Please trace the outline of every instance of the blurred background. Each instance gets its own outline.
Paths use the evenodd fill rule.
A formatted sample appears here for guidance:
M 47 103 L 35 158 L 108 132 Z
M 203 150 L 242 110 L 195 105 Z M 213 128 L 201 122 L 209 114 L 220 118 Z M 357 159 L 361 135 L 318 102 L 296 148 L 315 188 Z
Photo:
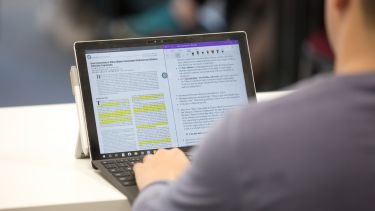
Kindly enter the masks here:
M 324 28 L 324 0 L 26 0 L 0 0 L 0 107 L 73 102 L 69 79 L 69 67 L 75 63 L 72 46 L 73 42 L 77 40 L 120 38 L 212 32 L 241 30 L 248 33 L 249 42 L 257 90 L 262 91 L 269 91 L 282 88 L 322 72 L 330 72 L 332 68 L 333 55 L 329 46 Z

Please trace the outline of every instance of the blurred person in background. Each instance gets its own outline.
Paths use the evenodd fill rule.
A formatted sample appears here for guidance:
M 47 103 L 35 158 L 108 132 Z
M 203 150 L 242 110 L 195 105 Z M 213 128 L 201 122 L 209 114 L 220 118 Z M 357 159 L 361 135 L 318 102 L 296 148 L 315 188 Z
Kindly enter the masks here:
M 222 31 L 226 29 L 225 10 L 226 0 L 56 0 L 54 1 L 46 1 L 41 5 L 38 20 L 39 24 L 43 29 L 51 34 L 62 47 L 70 49 L 74 41 L 81 40 L 106 39 L 113 38 L 128 38 L 146 36 L 152 36 L 191 33 Z
M 255 77 L 261 86 L 259 79 L 272 61 L 271 55 L 275 23 L 269 18 L 270 5 L 274 0 L 150 0 L 48 0 L 41 3 L 37 18 L 40 28 L 47 33 L 64 49 L 71 51 L 73 42 L 80 40 L 85 40 L 140 37 L 150 36 L 184 34 L 227 31 L 232 30 L 244 31 L 248 32 L 254 68 Z
M 228 31 L 247 31 L 257 91 L 265 91 L 277 89 L 297 81 L 331 69 L 333 60 L 324 29 L 323 8 L 323 0 L 186 0 L 49 0 L 43 2 L 38 13 L 38 22 L 42 29 L 47 32 L 65 49 L 71 51 L 73 42 L 79 40 L 85 40 L 152 36 Z M 294 23 L 289 20 L 300 20 Z

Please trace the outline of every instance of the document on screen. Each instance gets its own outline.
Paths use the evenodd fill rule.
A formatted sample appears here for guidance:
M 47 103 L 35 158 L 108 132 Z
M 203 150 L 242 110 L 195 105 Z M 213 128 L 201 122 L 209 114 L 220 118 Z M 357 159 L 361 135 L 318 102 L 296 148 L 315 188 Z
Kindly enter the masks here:
M 161 148 L 189 146 L 195 145 L 215 122 L 223 117 L 227 111 L 236 107 L 247 104 L 247 96 L 238 41 L 230 40 L 228 41 L 210 42 L 187 44 L 170 44 L 151 49 L 143 48 L 127 50 L 99 51 L 91 51 L 86 54 L 94 110 L 101 153 L 107 153 L 142 150 Z

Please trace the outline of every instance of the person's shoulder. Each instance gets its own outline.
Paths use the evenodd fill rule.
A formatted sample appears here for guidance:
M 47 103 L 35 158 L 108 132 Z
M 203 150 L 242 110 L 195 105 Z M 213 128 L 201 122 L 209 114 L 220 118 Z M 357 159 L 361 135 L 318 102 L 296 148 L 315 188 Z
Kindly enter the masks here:
M 227 119 L 228 133 L 232 132 L 231 137 L 235 140 L 252 139 L 251 141 L 264 139 L 269 140 L 278 137 L 282 137 L 293 132 L 303 135 L 299 130 L 310 128 L 318 125 L 320 121 L 324 121 L 330 111 L 334 111 L 335 106 L 332 102 L 332 97 L 337 94 L 339 89 L 335 83 L 334 78 L 330 75 L 323 75 L 303 82 L 294 87 L 296 90 L 285 96 L 271 101 L 258 103 L 253 102 L 246 106 L 231 113 Z
M 329 135 L 337 135 L 332 132 L 338 130 L 343 126 L 342 122 L 347 122 L 352 117 L 360 113 L 363 102 L 371 98 L 367 95 L 363 97 L 363 93 L 374 93 L 367 90 L 367 87 L 372 87 L 375 80 L 375 76 L 371 78 L 366 76 L 335 76 L 331 74 L 324 74 L 298 84 L 294 87 L 295 91 L 288 95 L 271 101 L 258 103 L 253 102 L 246 106 L 231 112 L 223 122 L 218 134 L 226 136 L 226 139 L 230 139 L 233 145 L 240 146 L 245 149 L 252 148 L 257 148 L 254 146 L 274 146 L 280 143 L 274 143 L 282 139 L 282 143 L 286 144 L 295 142 L 303 147 L 314 141 L 317 143 L 324 142 Z M 318 135 L 323 135 L 319 140 L 313 139 Z M 242 146 L 250 145 L 247 147 Z
M 247 106 L 237 111 L 237 115 L 241 117 L 242 121 L 249 121 L 249 117 L 262 120 L 266 120 L 271 117 L 273 121 L 277 117 L 287 120 L 293 119 L 296 120 L 306 116 L 307 115 L 313 115 L 323 118 L 328 113 L 342 112 L 343 111 L 337 108 L 343 108 L 343 103 L 350 106 L 350 103 L 356 103 L 355 95 L 365 95 L 369 98 L 368 93 L 373 94 L 373 85 L 375 81 L 375 75 L 345 76 L 334 76 L 336 75 L 325 73 L 301 82 L 293 86 L 288 88 L 288 90 L 293 90 L 291 93 L 283 97 L 271 101 L 256 103 L 251 103 Z
M 272 101 L 261 103 L 252 103 L 246 107 L 235 111 L 228 117 L 227 124 L 228 129 L 225 133 L 230 137 L 225 140 L 231 144 L 238 159 L 233 159 L 231 164 L 236 167 L 240 178 L 238 186 L 241 188 L 244 204 L 251 206 L 246 196 L 257 194 L 261 198 L 275 196 L 281 188 L 284 195 L 290 194 L 299 195 L 307 194 L 313 199 L 324 197 L 323 193 L 338 190 L 344 185 L 349 184 L 358 187 L 359 182 L 364 188 L 372 178 L 367 177 L 369 166 L 373 165 L 373 159 L 367 159 L 368 154 L 364 156 L 364 148 L 372 146 L 373 136 L 373 128 L 365 125 L 374 122 L 374 118 L 369 118 L 374 111 L 372 107 L 375 103 L 369 95 L 358 97 L 362 93 L 375 93 L 367 87 L 374 87 L 375 77 L 371 79 L 364 77 L 345 77 L 323 76 L 298 85 L 296 91 L 284 97 Z M 365 112 L 360 115 L 363 110 L 371 112 Z M 360 182 L 357 178 L 363 178 Z M 330 190 L 325 189 L 329 186 Z
M 263 102 L 255 103 L 257 102 L 252 102 L 248 105 L 240 109 L 233 113 L 233 115 L 241 117 L 242 121 L 248 119 L 247 116 L 254 118 L 264 119 L 268 117 L 273 119 L 277 116 L 285 116 L 292 117 L 294 116 L 299 117 L 298 112 L 305 112 L 312 111 L 314 107 L 318 106 L 319 104 L 324 103 L 327 99 L 331 99 L 333 94 L 337 94 L 337 85 L 331 82 L 335 79 L 329 75 L 323 75 L 312 79 L 304 81 L 298 84 L 288 88 L 288 90 L 291 90 L 289 94 L 274 100 Z

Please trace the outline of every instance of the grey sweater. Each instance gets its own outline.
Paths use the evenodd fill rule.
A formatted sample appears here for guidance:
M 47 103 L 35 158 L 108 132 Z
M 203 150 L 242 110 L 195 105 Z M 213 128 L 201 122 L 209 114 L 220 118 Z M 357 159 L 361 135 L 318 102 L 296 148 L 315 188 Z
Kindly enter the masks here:
M 133 209 L 137 211 L 158 210 L 162 211 L 245 210 L 258 211 L 262 210 L 273 211 L 356 211 L 375 210 L 375 74 L 354 76 L 338 76 L 324 75 L 301 85 L 296 93 L 275 101 L 250 105 L 230 114 L 206 136 L 197 150 L 191 165 L 183 175 L 175 182 L 161 181 L 151 184 L 142 191 L 136 200 Z

